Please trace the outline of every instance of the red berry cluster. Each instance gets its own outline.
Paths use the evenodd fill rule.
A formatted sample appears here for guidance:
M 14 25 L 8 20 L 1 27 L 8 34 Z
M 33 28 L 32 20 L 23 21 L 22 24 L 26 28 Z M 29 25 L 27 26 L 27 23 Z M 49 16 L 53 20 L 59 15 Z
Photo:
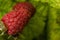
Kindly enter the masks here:
M 5 15 L 3 16 L 2 21 L 5 25 L 5 26 L 7 29 L 7 33 L 10 35 L 14 35 L 18 33 L 19 32 L 21 32 L 24 27 L 28 22 L 32 15 L 34 14 L 35 10 L 35 9 L 31 3 L 25 2 L 20 2 L 22 3 L 18 3 L 13 7 L 12 11 L 11 11 Z

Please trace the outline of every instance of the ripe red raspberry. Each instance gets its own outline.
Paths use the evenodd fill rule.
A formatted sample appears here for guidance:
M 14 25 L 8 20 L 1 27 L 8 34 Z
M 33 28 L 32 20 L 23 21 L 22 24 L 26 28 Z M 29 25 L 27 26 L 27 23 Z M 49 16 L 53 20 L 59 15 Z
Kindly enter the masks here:
M 34 11 L 35 11 L 34 7 L 30 3 L 27 3 L 27 2 L 22 2 L 22 3 L 19 3 L 15 5 L 15 7 L 14 10 L 11 11 L 8 13 L 2 18 L 2 21 L 4 23 L 7 29 L 7 31 L 9 35 L 14 35 L 17 34 L 18 32 L 21 32 L 25 25 L 26 25 L 31 17 L 34 14 Z M 19 6 L 20 5 L 20 6 Z M 19 7 L 19 8 L 18 8 Z

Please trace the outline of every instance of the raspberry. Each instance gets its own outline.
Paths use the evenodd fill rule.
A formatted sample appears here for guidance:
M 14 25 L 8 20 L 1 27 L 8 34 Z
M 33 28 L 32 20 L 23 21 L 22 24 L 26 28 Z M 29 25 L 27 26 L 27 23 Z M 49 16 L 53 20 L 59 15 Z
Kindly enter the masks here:
M 14 35 L 20 32 L 21 32 L 24 27 L 28 22 L 34 13 L 35 9 L 34 8 L 30 3 L 26 2 L 21 2 L 23 3 L 19 3 L 14 6 L 12 11 L 11 11 L 4 16 L 3 15 L 2 21 L 5 25 L 7 29 L 8 34 L 10 35 Z

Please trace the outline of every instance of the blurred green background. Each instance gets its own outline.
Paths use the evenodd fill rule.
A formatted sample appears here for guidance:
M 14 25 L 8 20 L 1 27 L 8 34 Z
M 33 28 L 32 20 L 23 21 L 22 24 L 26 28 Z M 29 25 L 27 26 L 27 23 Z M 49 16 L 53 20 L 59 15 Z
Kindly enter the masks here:
M 12 7 L 18 2 L 28 2 L 32 3 L 35 8 L 36 8 L 36 12 L 34 16 L 31 18 L 29 22 L 26 26 L 22 32 L 21 34 L 20 32 L 18 37 L 17 35 L 17 40 L 60 40 L 60 0 L 0 0 L 0 21 L 2 17 L 11 10 L 12 10 Z M 5 34 L 1 36 L 0 35 L 0 40 L 14 40 L 14 38 L 12 35 L 9 39 L 8 37 L 10 37 L 6 34 Z

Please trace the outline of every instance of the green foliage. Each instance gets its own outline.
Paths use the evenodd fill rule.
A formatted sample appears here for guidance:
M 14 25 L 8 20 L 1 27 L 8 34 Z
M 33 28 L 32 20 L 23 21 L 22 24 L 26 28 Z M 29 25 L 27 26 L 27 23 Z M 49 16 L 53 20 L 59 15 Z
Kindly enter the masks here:
M 33 5 L 36 9 L 36 11 L 35 15 L 31 18 L 29 22 L 25 27 L 22 32 L 21 34 L 20 32 L 18 37 L 17 35 L 17 40 L 34 40 L 32 39 L 36 40 L 40 40 L 40 39 L 41 34 L 42 35 L 44 36 L 44 34 L 46 34 L 44 31 L 47 31 L 47 36 L 46 35 L 47 38 L 47 40 L 54 40 L 59 40 L 60 38 L 60 29 L 59 31 L 60 27 L 60 1 L 58 0 L 3 0 L 5 1 L 1 0 L 0 1 L 0 21 L 2 17 L 7 13 L 12 10 L 12 7 L 18 2 L 22 2 L 27 1 L 33 4 Z M 15 40 L 16 37 L 10 36 L 9 38 L 9 34 L 8 36 L 5 32 L 5 34 L 1 36 L 0 34 L 0 40 Z M 43 37 L 41 38 L 44 40 L 46 40 L 46 39 L 44 39 L 43 38 Z M 45 28 L 46 26 L 47 30 L 45 30 Z M 45 21 L 48 20 L 47 22 Z M 1 35 L 1 30 L 0 33 Z M 39 35 L 40 35 L 40 36 L 39 36 Z
M 60 8 L 60 0 L 49 0 L 48 2 L 50 5 L 51 6 L 58 9 Z
M 60 40 L 60 15 L 59 17 L 60 13 L 60 10 L 59 12 L 60 9 L 57 9 L 54 7 L 54 8 L 50 6 L 49 9 L 49 15 L 48 20 L 49 18 L 47 30 L 48 33 L 47 36 L 48 34 L 47 39 L 50 40 Z

